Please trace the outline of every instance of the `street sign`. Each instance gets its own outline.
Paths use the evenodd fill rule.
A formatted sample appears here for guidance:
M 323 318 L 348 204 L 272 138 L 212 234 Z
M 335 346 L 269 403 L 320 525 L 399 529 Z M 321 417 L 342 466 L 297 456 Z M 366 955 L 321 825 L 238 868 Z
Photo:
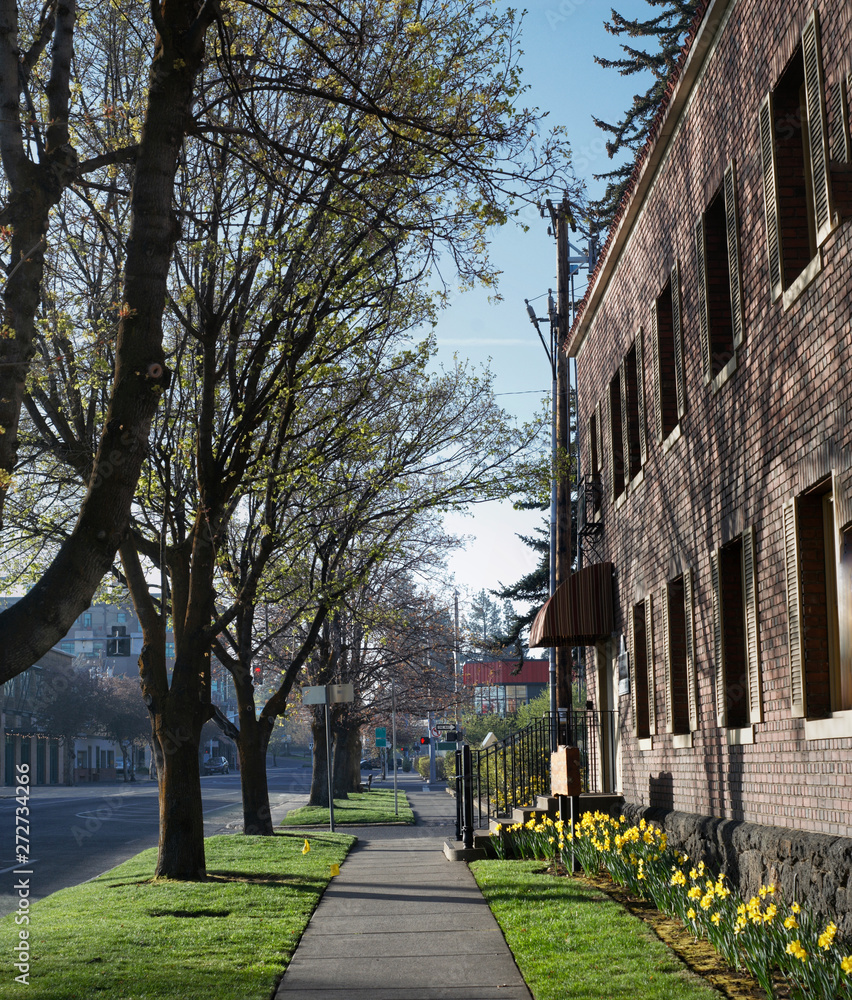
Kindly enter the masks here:
M 438 727 L 436 726 L 435 726 L 431 728 L 430 733 L 431 736 L 437 737 L 439 733 Z
M 302 688 L 302 696 L 303 704 L 312 705 L 321 705 L 326 704 L 326 686 L 322 685 L 320 686 L 306 686 Z
M 437 750 L 456 750 L 457 746 L 456 742 L 451 742 L 439 741 L 437 745 Z
M 387 747 L 386 727 L 377 727 L 375 730 L 375 747 Z
M 350 683 L 338 684 L 328 685 L 328 698 L 329 704 L 344 703 L 350 703 L 354 701 L 354 686 Z
M 456 728 L 455 724 L 451 723 L 437 723 L 434 728 L 439 732 L 446 731 L 452 731 Z

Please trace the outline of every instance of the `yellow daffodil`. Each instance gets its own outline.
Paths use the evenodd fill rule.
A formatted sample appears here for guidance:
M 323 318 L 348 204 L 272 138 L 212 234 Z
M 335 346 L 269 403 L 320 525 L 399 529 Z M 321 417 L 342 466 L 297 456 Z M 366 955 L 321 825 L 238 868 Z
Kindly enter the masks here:
M 784 919 L 784 927 L 788 929 L 796 929 L 799 925 L 795 915 L 791 914 L 791 915 Z
M 824 950 L 828 950 L 831 946 L 834 940 L 837 930 L 836 925 L 832 922 L 830 922 L 823 933 L 818 937 L 818 946 Z
M 804 949 L 799 940 L 795 940 L 787 945 L 786 950 L 787 953 L 792 955 L 803 962 L 806 962 L 808 957 L 807 951 Z
M 842 959 L 840 963 L 842 971 L 847 975 L 852 974 L 852 955 L 848 955 Z

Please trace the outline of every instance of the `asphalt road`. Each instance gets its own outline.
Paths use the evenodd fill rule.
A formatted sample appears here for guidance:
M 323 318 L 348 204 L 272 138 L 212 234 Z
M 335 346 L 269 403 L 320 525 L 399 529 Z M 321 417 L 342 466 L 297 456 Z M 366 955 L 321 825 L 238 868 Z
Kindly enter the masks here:
M 146 848 L 158 843 L 158 803 L 156 782 L 144 781 L 97 786 L 33 788 L 29 803 L 30 864 L 22 866 L 15 861 L 16 801 L 13 797 L 0 797 L 0 917 L 16 910 L 18 894 L 12 890 L 19 877 L 13 870 L 28 867 L 32 901 L 99 875 Z M 205 835 L 233 832 L 241 828 L 241 802 L 239 774 L 202 777 Z M 303 803 L 310 787 L 310 762 L 295 758 L 267 771 L 273 817 Z M 0 795 L 10 796 L 14 789 L 0 787 Z

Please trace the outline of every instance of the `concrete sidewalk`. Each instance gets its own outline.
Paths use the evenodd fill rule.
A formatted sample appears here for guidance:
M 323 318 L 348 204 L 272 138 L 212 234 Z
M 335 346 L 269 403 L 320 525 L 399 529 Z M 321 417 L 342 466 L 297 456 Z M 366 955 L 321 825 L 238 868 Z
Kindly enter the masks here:
M 280 1000 L 452 1000 L 532 1000 L 500 930 L 465 863 L 448 862 L 443 854 L 444 839 L 454 835 L 455 802 L 443 788 L 430 789 L 406 775 L 400 786 L 406 791 L 418 822 L 404 833 L 399 827 L 346 829 L 360 839 L 327 889 L 302 938 L 274 997 Z

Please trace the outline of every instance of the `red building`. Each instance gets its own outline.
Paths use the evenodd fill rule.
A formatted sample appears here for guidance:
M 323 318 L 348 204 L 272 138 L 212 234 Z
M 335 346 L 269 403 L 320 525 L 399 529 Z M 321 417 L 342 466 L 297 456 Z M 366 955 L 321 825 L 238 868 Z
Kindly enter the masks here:
M 503 716 L 516 712 L 518 708 L 532 700 L 548 687 L 549 662 L 545 660 L 525 660 L 519 672 L 517 660 L 505 661 L 484 661 L 468 662 L 463 665 L 463 686 L 474 689 L 474 709 L 477 714 L 497 714 Z
M 852 934 L 852 400 L 852 147 L 848 106 L 852 97 L 852 4 L 847 1 L 710 0 L 703 4 L 662 108 L 569 336 L 568 353 L 576 358 L 584 488 L 580 532 L 594 542 L 595 562 L 613 564 L 613 634 L 589 650 L 588 686 L 597 708 L 619 710 L 620 722 L 608 774 L 630 809 L 657 817 L 695 856 L 702 853 L 753 891 L 764 878 L 836 914 L 845 934 Z

